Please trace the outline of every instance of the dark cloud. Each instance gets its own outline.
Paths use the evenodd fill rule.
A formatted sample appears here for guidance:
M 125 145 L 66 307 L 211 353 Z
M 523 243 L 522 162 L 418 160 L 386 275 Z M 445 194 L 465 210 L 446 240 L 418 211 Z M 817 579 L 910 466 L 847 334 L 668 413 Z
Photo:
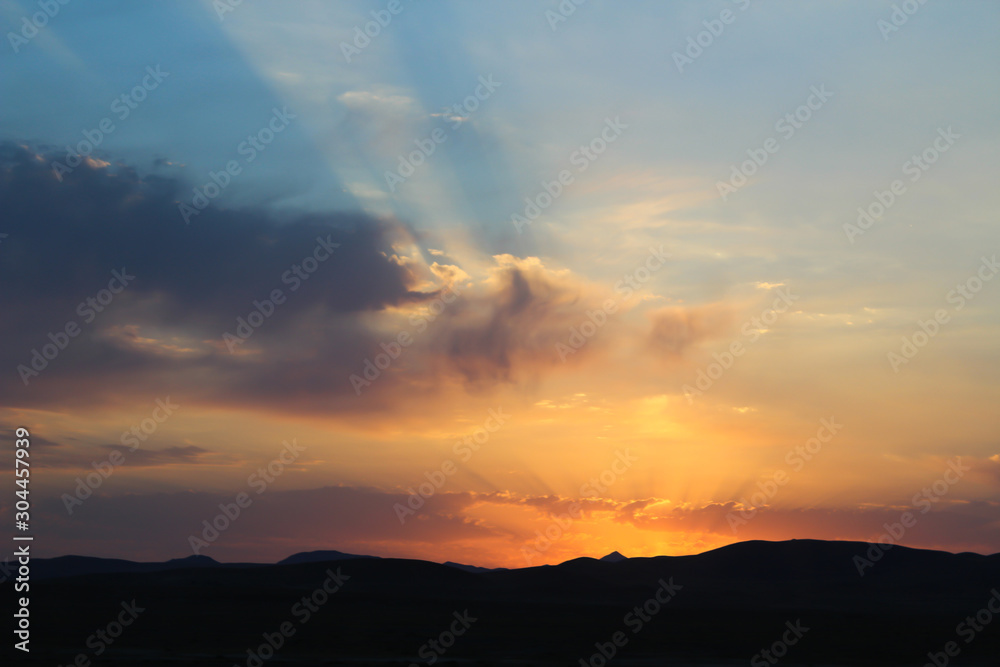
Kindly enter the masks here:
M 89 472 L 94 461 L 107 461 L 114 451 L 119 452 L 128 466 L 138 468 L 180 464 L 186 465 L 203 464 L 232 464 L 241 461 L 238 457 L 213 451 L 193 445 L 172 445 L 155 449 L 140 447 L 133 450 L 131 446 L 106 444 L 98 445 L 82 443 L 76 438 L 70 438 L 72 446 L 40 436 L 37 429 L 31 428 L 29 438 L 33 461 L 37 467 L 52 469 L 76 469 Z M 5 436 L 4 441 L 14 441 L 16 428 L 0 428 L 0 438 Z
M 498 258 L 500 265 L 494 272 L 488 292 L 468 298 L 461 306 L 446 312 L 447 330 L 439 339 L 441 355 L 468 381 L 475 384 L 517 381 L 562 364 L 556 345 L 560 343 L 566 344 L 571 334 L 571 328 L 585 322 L 588 308 L 597 309 L 601 299 L 582 286 L 544 268 L 536 258 L 521 260 L 505 255 Z
M 720 336 L 732 327 L 734 318 L 731 310 L 720 306 L 705 306 L 693 308 L 682 308 L 674 307 L 661 309 L 650 314 L 652 326 L 647 340 L 649 347 L 663 358 L 668 359 L 679 357 L 690 347 L 704 341 Z
M 190 190 L 177 180 L 139 173 L 126 165 L 91 160 L 57 176 L 51 158 L 25 146 L 0 144 L 0 205 L 6 237 L 0 248 L 0 308 L 5 314 L 0 326 L 6 344 L 0 352 L 0 399 L 13 406 L 72 408 L 132 398 L 172 395 L 180 402 L 342 415 L 376 411 L 456 385 L 489 388 L 499 383 L 530 383 L 564 365 L 556 345 L 570 343 L 572 328 L 582 326 L 610 295 L 563 271 L 548 270 L 539 259 L 498 255 L 488 278 L 476 284 L 456 265 L 424 264 L 396 249 L 403 246 L 429 254 L 416 234 L 399 223 L 355 213 L 277 214 L 266 208 L 223 209 L 210 205 L 186 223 L 179 209 Z M 444 294 L 442 290 L 414 291 L 414 285 L 463 283 L 461 296 L 438 313 L 424 335 L 360 398 L 352 381 L 399 331 L 388 331 L 386 319 L 368 317 L 368 313 L 426 305 Z M 710 310 L 662 314 L 654 325 L 654 343 L 678 350 L 719 328 L 719 318 Z M 572 365 L 609 346 L 620 316 L 615 316 L 566 361 Z M 53 351 L 70 323 L 81 331 L 37 376 L 22 377 L 33 362 L 46 363 L 32 351 Z M 247 341 L 238 340 L 240 317 L 257 327 L 242 326 Z M 273 290 L 282 290 L 283 304 L 269 304 Z M 127 287 L 112 296 L 122 280 L 115 272 L 129 276 Z M 86 300 L 102 297 L 111 299 L 95 305 Z
M 0 264 L 7 299 L 29 305 L 38 299 L 76 302 L 106 285 L 112 270 L 124 267 L 138 276 L 129 293 L 160 296 L 162 300 L 154 314 L 166 322 L 195 317 L 225 321 L 277 287 L 292 287 L 281 282 L 282 273 L 312 253 L 320 237 L 343 245 L 335 251 L 335 261 L 323 262 L 301 289 L 309 288 L 310 298 L 290 301 L 286 310 L 300 310 L 318 302 L 334 312 L 348 312 L 382 307 L 407 298 L 406 270 L 386 260 L 388 225 L 359 214 L 301 215 L 290 221 L 278 220 L 264 211 L 250 209 L 226 210 L 210 206 L 186 225 L 177 207 L 183 195 L 180 182 L 156 177 L 143 178 L 128 167 L 98 168 L 84 164 L 59 179 L 50 167 L 51 157 L 36 155 L 25 148 L 7 144 L 0 147 L 0 206 L 6 238 Z
M 0 231 L 8 235 L 0 248 L 0 312 L 0 329 L 6 344 L 0 352 L 0 397 L 10 405 L 80 402 L 143 390 L 151 385 L 193 388 L 182 378 L 201 375 L 194 393 L 210 396 L 251 396 L 264 400 L 284 392 L 349 391 L 345 376 L 375 343 L 350 316 L 428 297 L 411 291 L 412 270 L 392 259 L 391 243 L 412 238 L 400 224 L 349 213 L 276 216 L 264 210 L 207 208 L 185 225 L 177 204 L 185 197 L 182 183 L 96 162 L 85 163 L 59 178 L 51 167 L 52 157 L 38 154 L 26 146 L 0 144 Z M 261 353 L 250 363 L 238 363 L 222 343 L 223 332 L 236 333 L 237 317 L 245 318 L 277 288 L 288 298 L 245 344 L 233 348 Z M 83 330 L 40 375 L 23 384 L 16 366 L 30 364 L 32 353 L 59 337 L 71 321 Z M 100 313 L 84 302 L 107 289 L 116 271 L 136 276 Z M 329 259 L 313 264 L 316 247 L 340 244 Z M 305 280 L 294 272 L 295 265 L 314 270 Z

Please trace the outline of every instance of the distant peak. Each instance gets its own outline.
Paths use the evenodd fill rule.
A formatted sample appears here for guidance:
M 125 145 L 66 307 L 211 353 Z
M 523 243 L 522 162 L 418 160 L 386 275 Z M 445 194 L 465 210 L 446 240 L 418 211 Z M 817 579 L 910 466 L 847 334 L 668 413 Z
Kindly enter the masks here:
M 623 561 L 628 559 L 618 551 L 613 551 L 613 552 L 599 559 L 602 562 L 618 562 Z

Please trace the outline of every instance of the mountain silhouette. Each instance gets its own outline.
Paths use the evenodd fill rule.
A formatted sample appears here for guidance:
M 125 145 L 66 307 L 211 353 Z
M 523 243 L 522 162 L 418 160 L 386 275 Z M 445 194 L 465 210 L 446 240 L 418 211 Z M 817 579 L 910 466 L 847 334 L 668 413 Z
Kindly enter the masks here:
M 950 641 L 961 643 L 961 664 L 994 664 L 1000 652 L 1000 618 L 967 643 L 956 633 L 956 625 L 985 608 L 994 595 L 1000 604 L 1000 555 L 959 554 L 856 542 L 792 541 L 782 542 L 747 541 L 696 555 L 571 560 L 559 565 L 497 570 L 415 560 L 353 556 L 336 551 L 299 553 L 275 565 L 217 563 L 211 559 L 181 559 L 160 564 L 72 557 L 33 561 L 33 572 L 46 572 L 32 581 L 32 621 L 39 649 L 30 658 L 41 664 L 67 664 L 102 619 L 112 620 L 120 603 L 133 600 L 148 610 L 111 648 L 101 664 L 132 664 L 247 664 L 248 653 L 285 622 L 293 622 L 295 634 L 282 643 L 279 663 L 328 665 L 330 660 L 388 665 L 428 664 L 418 651 L 464 614 L 476 619 L 448 650 L 440 665 L 473 659 L 481 664 L 580 665 L 621 631 L 628 642 L 615 650 L 615 666 L 707 660 L 746 662 L 782 638 L 790 623 L 809 628 L 781 664 L 922 665 Z M 334 577 L 341 586 L 301 625 L 292 610 Z M 641 609 L 656 609 L 635 633 L 627 618 Z M 667 603 L 650 602 L 667 587 L 675 590 Z M 859 575 L 859 558 L 871 562 Z
M 127 560 L 68 555 L 49 559 L 32 559 L 31 577 L 37 580 L 86 575 L 125 573 L 159 572 L 167 570 L 218 567 L 220 563 L 207 556 L 194 555 L 184 558 L 173 559 L 165 562 L 136 562 Z
M 450 561 L 446 561 L 443 565 L 469 572 L 488 572 L 493 571 L 496 569 L 507 569 L 505 568 L 486 568 L 478 566 L 463 564 Z

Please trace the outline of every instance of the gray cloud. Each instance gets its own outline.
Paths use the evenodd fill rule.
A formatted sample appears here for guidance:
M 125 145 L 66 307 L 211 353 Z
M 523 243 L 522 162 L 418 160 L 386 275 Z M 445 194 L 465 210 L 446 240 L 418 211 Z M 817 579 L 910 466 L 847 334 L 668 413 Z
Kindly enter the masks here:
M 6 343 L 0 355 L 0 396 L 8 405 L 68 404 L 99 400 L 111 394 L 133 393 L 149 385 L 183 387 L 203 396 L 267 400 L 289 392 L 333 392 L 347 388 L 342 379 L 373 344 L 364 328 L 351 320 L 351 315 L 428 297 L 409 289 L 411 270 L 391 260 L 391 243 L 410 234 L 402 225 L 357 214 L 310 214 L 277 216 L 260 209 L 220 209 L 210 206 L 186 226 L 176 206 L 183 186 L 177 181 L 139 174 L 126 166 L 81 165 L 59 181 L 50 167 L 50 158 L 9 142 L 0 146 L 0 205 L 6 237 L 0 251 L 0 308 L 5 314 L 0 329 Z M 267 350 L 255 363 L 238 363 L 221 343 L 223 332 L 236 333 L 237 318 L 245 317 L 276 288 L 288 299 L 253 334 L 244 347 Z M 68 322 L 75 322 L 83 331 L 26 387 L 15 367 L 30 364 L 33 350 L 50 343 L 50 333 L 58 338 Z M 107 288 L 115 270 L 136 276 L 100 313 L 83 301 Z M 320 243 L 341 245 L 310 274 L 306 262 Z M 184 377 L 209 370 L 211 381 L 188 383 Z M 290 270 L 296 265 L 304 267 L 302 274 Z

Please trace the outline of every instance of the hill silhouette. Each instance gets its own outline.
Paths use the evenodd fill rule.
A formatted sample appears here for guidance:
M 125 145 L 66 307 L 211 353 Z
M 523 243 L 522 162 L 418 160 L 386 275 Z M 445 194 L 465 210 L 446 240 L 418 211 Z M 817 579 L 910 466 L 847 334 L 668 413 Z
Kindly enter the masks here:
M 152 572 L 158 572 L 167 570 L 210 567 L 216 567 L 222 564 L 207 556 L 195 555 L 184 558 L 172 559 L 165 562 L 136 562 L 127 560 L 69 555 L 50 559 L 32 559 L 32 577 L 36 580 L 82 575 Z
M 62 665 L 86 648 L 83 641 L 125 601 L 134 600 L 146 610 L 101 659 L 101 665 L 150 660 L 146 664 L 247 664 L 248 654 L 286 621 L 296 630 L 282 645 L 274 661 L 284 664 L 427 664 L 426 646 L 465 613 L 476 620 L 440 658 L 441 664 L 474 659 L 480 664 L 580 665 L 622 630 L 628 643 L 615 650 L 614 665 L 734 659 L 744 664 L 782 638 L 788 622 L 809 628 L 781 664 L 924 664 L 950 640 L 961 644 L 961 664 L 993 664 L 1000 651 L 1000 617 L 967 643 L 956 634 L 956 625 L 985 607 L 1000 585 L 1000 555 L 956 554 L 892 546 L 860 576 L 856 558 L 866 558 L 873 548 L 869 543 L 795 540 L 786 542 L 743 542 L 693 556 L 601 559 L 579 558 L 554 566 L 491 570 L 393 558 L 354 557 L 334 551 L 326 561 L 300 554 L 274 565 L 231 564 L 185 559 L 156 564 L 71 557 L 33 562 L 46 575 L 31 585 L 38 651 L 31 658 Z M 300 625 L 293 608 L 335 576 L 341 586 Z M 658 607 L 634 634 L 626 615 L 648 603 L 665 586 L 676 588 L 670 600 Z

